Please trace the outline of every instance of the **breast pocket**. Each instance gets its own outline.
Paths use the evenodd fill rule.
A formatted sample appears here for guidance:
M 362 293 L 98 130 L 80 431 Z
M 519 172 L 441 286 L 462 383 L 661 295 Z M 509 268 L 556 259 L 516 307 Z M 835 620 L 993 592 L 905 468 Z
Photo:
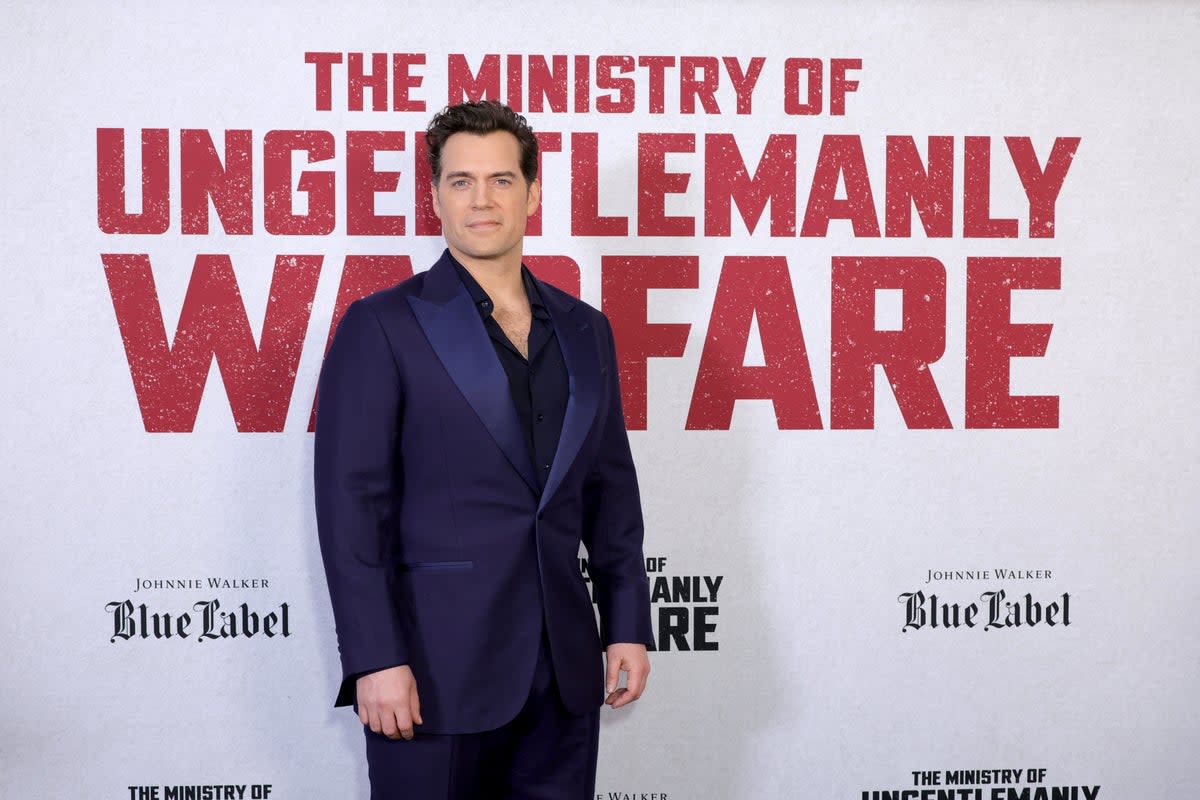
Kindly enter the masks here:
M 408 572 L 441 570 L 445 571 L 470 569 L 474 567 L 475 561 L 428 561 L 412 562 L 398 565 L 397 570 L 401 572 Z

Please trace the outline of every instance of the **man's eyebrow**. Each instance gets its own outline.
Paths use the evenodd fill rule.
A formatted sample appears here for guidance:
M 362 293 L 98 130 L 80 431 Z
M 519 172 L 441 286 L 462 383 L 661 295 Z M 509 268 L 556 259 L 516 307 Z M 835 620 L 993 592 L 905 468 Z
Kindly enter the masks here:
M 448 180 L 459 178 L 475 178 L 475 174 L 462 170 L 448 172 L 443 175 L 443 179 Z M 487 178 L 496 178 L 500 177 L 515 178 L 517 174 L 510 170 L 505 170 L 487 174 Z

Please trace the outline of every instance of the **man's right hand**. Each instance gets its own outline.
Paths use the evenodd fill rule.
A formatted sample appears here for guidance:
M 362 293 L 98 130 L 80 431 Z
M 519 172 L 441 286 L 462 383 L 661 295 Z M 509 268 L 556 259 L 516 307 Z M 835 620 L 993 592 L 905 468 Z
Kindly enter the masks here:
M 359 676 L 356 682 L 356 698 L 360 720 L 373 731 L 394 740 L 400 738 L 411 740 L 414 734 L 413 726 L 422 724 L 419 699 L 415 679 L 409 666 L 402 665 Z

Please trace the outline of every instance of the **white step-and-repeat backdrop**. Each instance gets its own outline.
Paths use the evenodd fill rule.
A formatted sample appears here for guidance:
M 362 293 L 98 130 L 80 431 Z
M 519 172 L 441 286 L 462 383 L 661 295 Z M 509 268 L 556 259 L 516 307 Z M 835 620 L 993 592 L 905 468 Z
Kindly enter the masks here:
M 3 721 L 0 725 L 0 794 L 7 798 L 341 798 L 366 796 L 361 730 L 350 712 L 331 707 L 339 668 L 312 512 L 312 413 L 316 380 L 330 331 L 349 301 L 429 266 L 443 247 L 428 201 L 422 132 L 432 112 L 465 98 L 499 98 L 526 114 L 541 137 L 545 205 L 525 247 L 533 270 L 605 310 L 616 328 L 628 424 L 643 487 L 656 644 L 650 691 L 630 710 L 605 712 L 597 795 L 605 800 L 1080 800 L 1190 797 L 1200 733 L 1197 543 L 1198 249 L 1200 12 L 1191 4 L 507 3 L 479 4 L 9 4 L 3 12 L 3 453 Z

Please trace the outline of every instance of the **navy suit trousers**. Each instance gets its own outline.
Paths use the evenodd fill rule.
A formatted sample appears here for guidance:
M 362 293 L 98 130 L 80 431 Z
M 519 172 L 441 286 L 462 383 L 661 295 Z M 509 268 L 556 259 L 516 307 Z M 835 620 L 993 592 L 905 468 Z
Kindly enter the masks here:
M 599 709 L 580 715 L 572 715 L 562 706 L 544 634 L 528 698 L 516 717 L 496 730 L 467 734 L 422 734 L 418 729 L 412 741 L 392 740 L 365 728 L 367 754 L 372 800 L 589 800 L 595 796 Z

